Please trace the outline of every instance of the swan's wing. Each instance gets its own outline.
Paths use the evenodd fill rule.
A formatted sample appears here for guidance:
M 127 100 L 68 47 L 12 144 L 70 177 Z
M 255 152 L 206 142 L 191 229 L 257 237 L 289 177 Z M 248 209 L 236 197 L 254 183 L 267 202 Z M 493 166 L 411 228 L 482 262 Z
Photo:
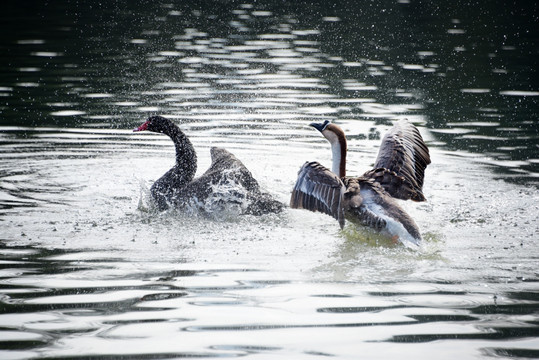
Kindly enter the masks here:
M 395 124 L 384 137 L 375 164 L 374 169 L 363 175 L 373 179 L 381 185 L 391 196 L 404 200 L 411 199 L 417 201 L 425 201 L 422 191 L 425 169 L 431 161 L 428 149 L 418 129 L 411 123 L 406 120 L 402 120 Z
M 306 162 L 299 171 L 297 180 L 292 192 L 290 203 L 291 208 L 301 208 L 313 211 L 318 211 L 330 215 L 338 220 L 342 229 L 344 225 L 344 218 L 343 195 L 345 191 L 345 186 L 339 177 L 328 169 L 317 162 Z
M 221 182 L 224 180 L 230 180 L 240 185 L 250 192 L 260 192 L 259 184 L 244 164 L 230 152 L 224 148 L 212 147 L 210 150 L 211 158 L 212 162 L 209 168 L 201 177 L 210 176 L 214 182 Z
M 184 185 L 178 190 L 177 199 L 187 199 L 196 198 L 200 203 L 204 203 L 208 197 L 215 193 L 216 189 L 223 189 L 230 190 L 242 188 L 248 192 L 259 193 L 259 185 L 252 175 L 242 162 L 236 158 L 233 154 L 222 148 L 211 148 L 211 165 L 203 174 Z

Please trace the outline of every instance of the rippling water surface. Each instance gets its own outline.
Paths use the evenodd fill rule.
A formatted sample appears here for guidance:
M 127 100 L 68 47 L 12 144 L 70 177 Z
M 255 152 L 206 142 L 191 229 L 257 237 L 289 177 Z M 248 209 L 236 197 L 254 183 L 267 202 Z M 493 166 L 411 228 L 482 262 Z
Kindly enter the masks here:
M 402 0 L 360 3 L 205 2 L 190 6 L 179 2 L 126 2 L 5 3 L 0 38 L 0 358 L 114 358 L 241 357 L 257 359 L 380 358 L 422 358 L 539 357 L 539 235 L 537 178 L 539 173 L 537 58 L 537 11 L 532 6 L 491 3 L 438 4 Z M 420 251 L 409 251 L 349 225 L 342 232 L 331 217 L 287 208 L 282 214 L 259 217 L 216 214 L 209 216 L 155 211 L 149 202 L 148 187 L 174 163 L 174 149 L 169 138 L 156 134 L 133 134 L 130 130 L 156 112 L 179 123 L 197 148 L 200 174 L 210 165 L 209 147 L 224 146 L 244 162 L 264 189 L 286 204 L 299 167 L 307 160 L 332 161 L 327 142 L 307 124 L 329 118 L 343 127 L 349 137 L 349 172 L 359 174 L 372 167 L 382 135 L 401 117 L 416 123 L 431 149 L 432 164 L 427 168 L 425 185 L 426 203 L 402 203 L 421 227 L 425 241 Z

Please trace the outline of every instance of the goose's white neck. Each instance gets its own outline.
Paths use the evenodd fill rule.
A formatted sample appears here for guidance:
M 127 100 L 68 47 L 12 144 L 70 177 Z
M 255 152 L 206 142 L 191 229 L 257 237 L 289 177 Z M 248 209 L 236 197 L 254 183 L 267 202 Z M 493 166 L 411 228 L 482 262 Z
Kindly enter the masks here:
M 330 142 L 332 151 L 332 172 L 336 174 L 341 178 L 346 175 L 346 156 L 347 148 L 346 139 L 343 131 L 338 127 L 332 124 L 330 124 L 322 133 L 326 139 Z
M 341 144 L 338 142 L 333 142 L 335 143 L 331 143 L 332 157 L 332 172 L 342 177 L 345 175 L 341 173 L 341 163 L 342 159 L 341 148 Z

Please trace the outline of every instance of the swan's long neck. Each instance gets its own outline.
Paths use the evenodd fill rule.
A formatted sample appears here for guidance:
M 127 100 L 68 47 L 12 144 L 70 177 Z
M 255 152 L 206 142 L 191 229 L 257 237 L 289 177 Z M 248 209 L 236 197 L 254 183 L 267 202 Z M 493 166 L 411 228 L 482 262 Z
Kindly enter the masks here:
M 331 124 L 322 132 L 331 145 L 332 153 L 332 172 L 336 174 L 341 178 L 346 175 L 346 163 L 347 145 L 346 138 L 343 131 L 335 125 Z
M 175 182 L 184 184 L 189 182 L 193 179 L 197 169 L 197 158 L 195 150 L 192 144 L 188 138 L 178 127 L 174 125 L 165 133 L 171 138 L 174 143 L 176 152 L 176 165 L 171 169 L 174 173 L 175 177 Z

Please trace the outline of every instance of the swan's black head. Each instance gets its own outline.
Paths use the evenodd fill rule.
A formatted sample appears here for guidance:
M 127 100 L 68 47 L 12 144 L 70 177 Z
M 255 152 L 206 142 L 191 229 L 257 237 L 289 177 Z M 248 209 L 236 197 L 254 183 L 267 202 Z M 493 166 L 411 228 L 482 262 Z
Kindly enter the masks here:
M 174 123 L 168 119 L 161 116 L 152 116 L 147 119 L 148 120 L 137 128 L 133 130 L 134 132 L 143 131 L 148 131 L 167 134 L 170 134 L 172 129 L 175 127 Z
M 311 123 L 310 126 L 314 127 L 316 129 L 321 132 L 323 132 L 331 122 L 328 120 L 326 120 L 322 123 Z

